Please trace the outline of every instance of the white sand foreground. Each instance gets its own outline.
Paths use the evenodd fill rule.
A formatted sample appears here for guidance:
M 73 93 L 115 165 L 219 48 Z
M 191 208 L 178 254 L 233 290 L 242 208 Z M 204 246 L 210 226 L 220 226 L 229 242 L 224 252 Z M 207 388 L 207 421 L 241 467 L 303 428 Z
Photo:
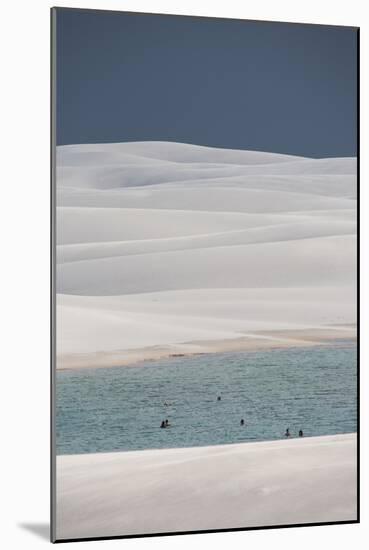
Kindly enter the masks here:
M 260 526 L 267 525 L 356 520 L 356 434 L 341 435 L 207 447 L 57 456 L 57 539 L 121 535 Z

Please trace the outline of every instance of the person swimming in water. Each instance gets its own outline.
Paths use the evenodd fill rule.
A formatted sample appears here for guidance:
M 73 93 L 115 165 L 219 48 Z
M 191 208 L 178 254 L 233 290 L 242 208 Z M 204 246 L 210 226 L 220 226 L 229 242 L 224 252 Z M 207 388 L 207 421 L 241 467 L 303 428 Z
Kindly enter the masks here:
M 217 401 L 221 401 L 221 396 L 218 396 L 217 399 Z
M 165 422 L 165 426 L 163 427 L 169 427 L 170 425 L 168 419 L 166 419 Z
M 291 434 L 290 433 L 289 427 L 288 429 L 287 427 L 285 434 L 286 437 L 290 437 Z
M 299 437 L 303 437 L 303 432 L 300 428 L 299 433 Z
M 244 426 L 245 423 L 243 418 L 242 420 L 241 418 L 240 425 L 243 426 Z
M 166 427 L 164 419 L 161 423 L 160 428 L 165 428 Z

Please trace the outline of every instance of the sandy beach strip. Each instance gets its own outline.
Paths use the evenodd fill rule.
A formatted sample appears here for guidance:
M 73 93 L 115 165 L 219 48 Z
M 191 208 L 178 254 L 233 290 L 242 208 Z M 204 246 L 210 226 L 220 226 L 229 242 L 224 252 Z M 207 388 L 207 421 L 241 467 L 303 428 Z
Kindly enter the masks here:
M 152 361 L 174 357 L 187 356 L 214 353 L 239 352 L 252 352 L 256 351 L 282 349 L 294 347 L 305 347 L 321 345 L 336 345 L 345 341 L 349 343 L 356 341 L 356 326 L 347 326 L 343 327 L 329 327 L 322 329 L 277 330 L 255 332 L 243 337 L 230 339 L 186 342 L 129 349 L 110 352 L 101 352 L 60 354 L 57 358 L 57 370 L 88 368 L 102 368 L 122 366 L 134 366 L 140 363 L 148 363 Z
M 57 456 L 57 539 L 200 530 L 339 521 L 356 520 L 356 434 L 340 435 L 205 447 Z

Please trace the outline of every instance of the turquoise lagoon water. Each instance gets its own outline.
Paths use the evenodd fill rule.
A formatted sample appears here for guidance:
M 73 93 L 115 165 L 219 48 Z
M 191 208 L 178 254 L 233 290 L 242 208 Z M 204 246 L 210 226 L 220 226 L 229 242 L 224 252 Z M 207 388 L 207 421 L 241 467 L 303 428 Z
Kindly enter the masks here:
M 66 370 L 57 373 L 57 404 L 56 425 L 58 454 L 86 453 L 213 445 L 283 438 L 287 426 L 294 437 L 301 428 L 306 436 L 356 432 L 356 343 L 343 341 L 333 346 L 326 346 L 266 351 L 200 355 L 147 362 L 134 366 L 113 368 Z M 167 418 L 172 426 L 161 430 L 160 422 Z M 245 419 L 245 426 L 240 426 L 240 418 Z

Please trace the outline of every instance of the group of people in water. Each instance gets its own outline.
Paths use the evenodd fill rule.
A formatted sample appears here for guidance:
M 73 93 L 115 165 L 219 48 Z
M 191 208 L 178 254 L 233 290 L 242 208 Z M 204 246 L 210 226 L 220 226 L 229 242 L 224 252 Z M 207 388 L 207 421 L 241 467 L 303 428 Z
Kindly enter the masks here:
M 161 428 L 165 428 L 170 427 L 170 423 L 169 423 L 168 419 L 161 421 L 160 429 Z M 285 437 L 291 437 L 290 429 L 288 428 L 287 428 L 285 433 Z M 240 426 L 245 426 L 245 422 L 243 418 L 240 421 Z M 303 431 L 300 429 L 298 433 L 299 437 L 303 437 Z M 217 396 L 217 401 L 221 401 L 221 396 Z M 172 403 L 168 404 L 166 401 L 163 405 L 168 406 Z
M 291 434 L 289 428 L 287 428 L 285 433 L 285 437 L 291 437 Z M 303 437 L 304 433 L 303 435 L 303 430 L 300 429 L 298 433 L 299 438 L 300 437 Z

